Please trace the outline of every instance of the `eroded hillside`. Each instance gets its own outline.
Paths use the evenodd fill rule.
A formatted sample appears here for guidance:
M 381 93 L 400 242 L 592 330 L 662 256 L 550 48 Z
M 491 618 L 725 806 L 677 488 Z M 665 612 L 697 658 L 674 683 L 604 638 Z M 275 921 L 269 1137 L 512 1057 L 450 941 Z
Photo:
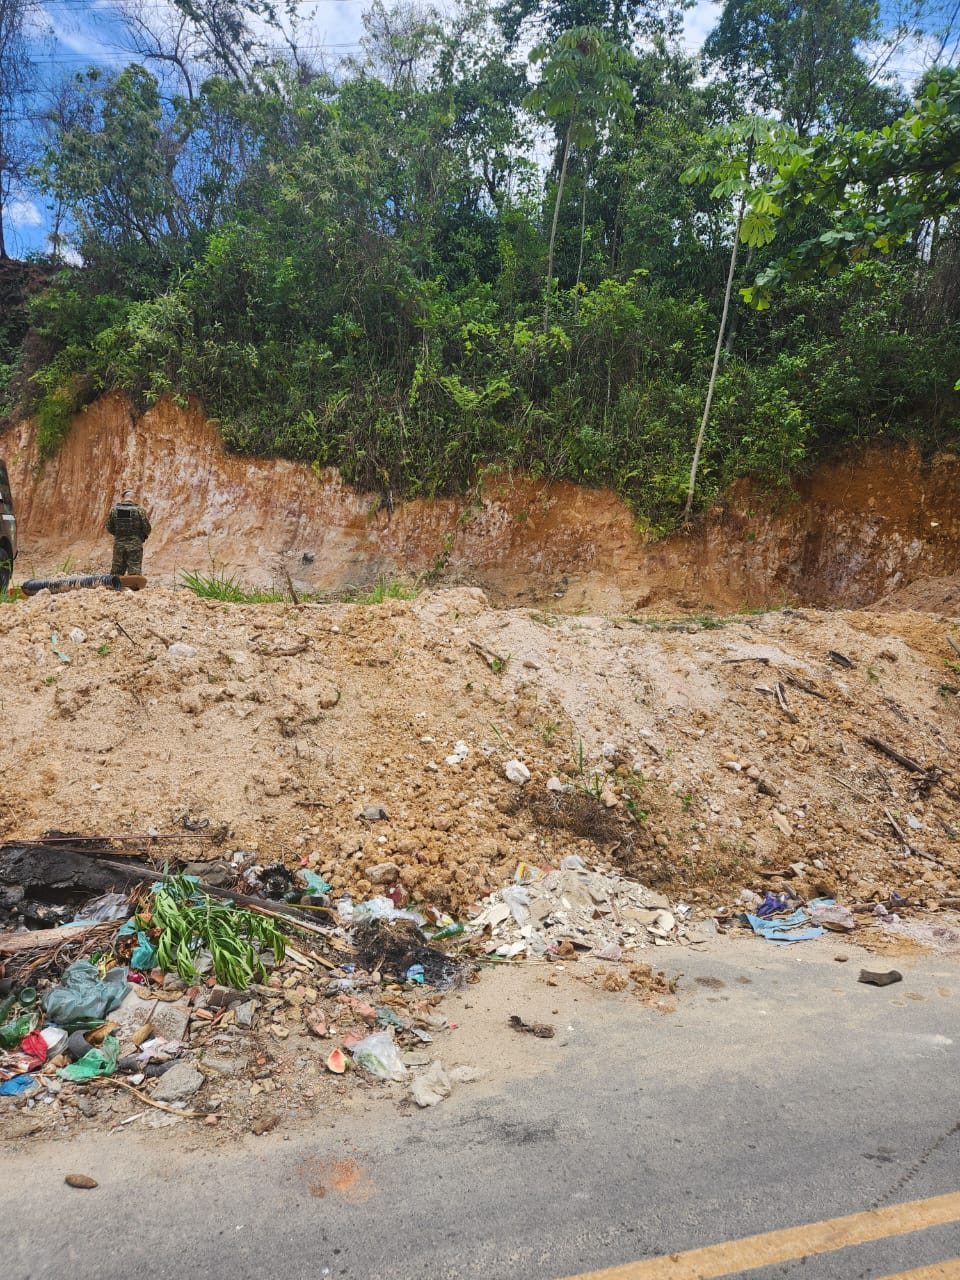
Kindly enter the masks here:
M 0 450 L 11 466 L 22 538 L 18 577 L 45 576 L 66 568 L 95 571 L 109 566 L 110 543 L 103 526 L 109 506 L 123 488 L 136 486 L 150 511 L 155 530 L 147 549 L 146 572 L 172 583 L 179 570 L 227 573 L 249 584 L 293 584 L 301 592 L 328 592 L 393 574 L 482 587 L 494 603 L 536 603 L 570 612 L 627 613 L 650 607 L 727 610 L 794 603 L 858 608 L 894 594 L 891 607 L 955 610 L 960 591 L 955 575 L 960 553 L 960 461 L 951 455 L 924 462 L 909 448 L 875 449 L 822 467 L 798 484 L 796 498 L 758 494 L 745 485 L 691 529 L 659 542 L 644 537 L 629 509 L 613 493 L 486 471 L 470 494 L 458 498 L 390 504 L 377 495 L 359 493 L 342 484 L 335 472 L 277 460 L 257 460 L 225 454 L 216 427 L 198 411 L 163 401 L 135 422 L 125 401 L 111 396 L 78 415 L 60 452 L 40 469 L 32 422 L 21 422 L 0 438 Z

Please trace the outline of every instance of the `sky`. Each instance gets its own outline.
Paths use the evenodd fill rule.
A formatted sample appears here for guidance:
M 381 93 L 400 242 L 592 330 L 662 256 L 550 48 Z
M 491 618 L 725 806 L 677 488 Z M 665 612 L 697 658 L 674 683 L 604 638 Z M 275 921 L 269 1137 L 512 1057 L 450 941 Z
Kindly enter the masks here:
M 132 57 L 124 45 L 112 0 L 39 0 L 42 13 L 32 40 L 32 51 L 46 85 L 95 63 L 105 67 L 123 67 Z M 306 26 L 298 42 L 317 55 L 325 54 L 329 64 L 357 50 L 363 32 L 362 15 L 370 0 L 296 0 Z M 45 249 L 48 226 L 47 213 L 42 204 L 25 194 L 13 200 L 6 212 L 8 251 L 17 255 Z M 689 53 L 696 53 L 717 21 L 722 6 L 719 0 L 697 0 L 684 16 L 683 44 Z M 902 58 L 897 70 L 906 81 L 915 68 L 916 53 Z M 163 0 L 141 0 L 147 15 L 160 13 L 165 6 Z

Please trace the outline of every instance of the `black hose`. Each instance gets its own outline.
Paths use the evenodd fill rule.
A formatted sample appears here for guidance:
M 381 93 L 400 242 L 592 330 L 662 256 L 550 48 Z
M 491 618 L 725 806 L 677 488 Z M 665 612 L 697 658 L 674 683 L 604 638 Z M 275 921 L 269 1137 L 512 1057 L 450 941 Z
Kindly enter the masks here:
M 79 588 L 108 587 L 116 591 L 122 590 L 121 577 L 111 574 L 79 575 L 49 579 L 30 579 L 21 584 L 21 589 L 24 595 L 31 596 L 45 589 L 55 593 L 64 592 Z

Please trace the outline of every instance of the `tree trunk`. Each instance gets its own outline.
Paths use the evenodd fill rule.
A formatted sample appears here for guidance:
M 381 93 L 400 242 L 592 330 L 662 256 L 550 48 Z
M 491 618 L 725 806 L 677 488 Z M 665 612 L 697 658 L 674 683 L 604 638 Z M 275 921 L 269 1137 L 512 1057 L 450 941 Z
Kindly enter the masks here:
M 585 231 L 585 219 L 587 184 L 587 179 L 589 175 L 586 172 L 583 177 L 583 183 L 581 207 L 580 247 L 576 280 L 577 291 L 577 296 L 574 307 L 578 306 L 579 296 L 579 287 L 581 280 L 584 255 Z
M 689 520 L 693 503 L 697 473 L 701 451 L 709 419 L 727 321 L 738 252 L 739 238 L 746 206 L 746 195 L 742 197 L 736 224 L 721 318 L 703 416 L 696 441 L 690 476 L 687 499 L 683 515 L 684 523 Z
M 552 285 L 555 244 L 561 200 L 566 176 L 570 147 L 570 142 L 574 121 L 573 116 L 570 121 L 564 143 L 564 147 L 549 241 L 547 274 L 544 298 L 544 333 L 548 333 L 549 323 L 550 294 Z

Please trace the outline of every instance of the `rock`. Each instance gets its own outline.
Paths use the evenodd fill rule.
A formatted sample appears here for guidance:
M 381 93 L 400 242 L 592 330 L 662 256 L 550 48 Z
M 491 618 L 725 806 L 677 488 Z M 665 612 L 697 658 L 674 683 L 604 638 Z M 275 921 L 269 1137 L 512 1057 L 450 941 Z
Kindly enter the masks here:
M 519 760 L 513 759 L 505 763 L 504 770 L 504 774 L 509 781 L 521 786 L 527 783 L 531 778 L 530 770 Z
M 203 993 L 203 1007 L 214 1009 L 227 1008 L 244 1000 L 243 993 L 235 989 L 217 984 Z
M 401 1056 L 404 1065 L 410 1068 L 428 1067 L 433 1060 L 428 1053 L 417 1051 L 405 1051 Z
M 98 1187 L 98 1182 L 88 1175 L 82 1174 L 67 1174 L 64 1180 L 67 1185 L 79 1189 L 94 1189 Z
M 201 1065 L 221 1075 L 233 1076 L 238 1075 L 244 1068 L 245 1060 L 204 1055 Z
M 196 656 L 198 650 L 190 645 L 183 642 L 176 642 L 168 646 L 167 652 L 170 656 L 180 658 L 190 658 Z
M 152 1094 L 154 1100 L 172 1103 L 186 1100 L 194 1095 L 203 1085 L 204 1077 L 191 1062 L 178 1062 L 161 1077 Z
M 69 637 L 72 642 L 76 644 L 81 644 L 85 643 L 87 638 L 85 633 L 79 627 L 73 627 L 69 633 Z
M 393 884 L 400 877 L 400 867 L 394 862 L 384 862 L 366 868 L 366 877 L 374 884 L 382 885 L 387 884 Z
M 390 819 L 386 810 L 381 804 L 370 804 L 364 807 L 360 815 L 367 822 L 385 821 Z
M 313 700 L 316 706 L 323 710 L 332 709 L 339 701 L 341 695 L 339 688 L 327 682 L 319 682 L 313 689 Z
M 427 1070 L 415 1077 L 411 1087 L 411 1096 L 419 1107 L 424 1108 L 434 1105 L 450 1095 L 451 1089 L 450 1081 L 439 1060 L 435 1060 Z
M 121 1003 L 110 1015 L 110 1020 L 116 1024 L 115 1036 L 121 1044 L 131 1041 L 143 1027 L 152 1027 L 152 1018 L 159 1001 L 142 998 L 132 987 Z
M 274 1129 L 279 1122 L 279 1116 L 272 1114 L 257 1119 L 251 1125 L 251 1132 L 258 1137 Z
M 546 782 L 546 790 L 553 792 L 562 792 L 567 789 L 567 785 L 562 782 L 559 777 L 553 776 Z
M 784 836 L 790 838 L 793 834 L 792 827 L 787 817 L 775 809 L 771 814 L 771 820 L 774 826 L 778 828 Z
M 469 747 L 464 741 L 458 740 L 455 744 L 452 754 L 446 757 L 445 763 L 449 766 L 456 766 L 463 762 L 467 757 L 469 753 Z
M 157 1001 L 150 1020 L 154 1033 L 170 1041 L 181 1041 L 185 1040 L 190 1014 L 190 1007 L 185 1004 Z
M 252 1027 L 255 1015 L 258 1008 L 258 1003 L 253 1000 L 249 1000 L 235 1006 L 234 1012 L 236 1019 L 237 1026 L 243 1028 L 248 1029 Z

